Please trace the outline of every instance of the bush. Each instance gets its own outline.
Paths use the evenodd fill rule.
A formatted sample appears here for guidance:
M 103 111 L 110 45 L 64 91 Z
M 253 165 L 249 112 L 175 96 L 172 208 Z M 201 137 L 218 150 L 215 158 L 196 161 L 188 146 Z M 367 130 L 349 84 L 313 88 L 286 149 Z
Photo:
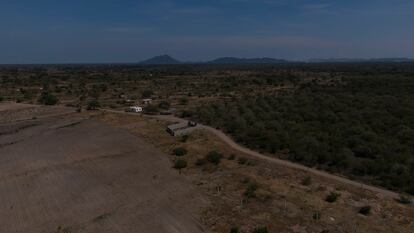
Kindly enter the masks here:
M 239 228 L 237 227 L 232 227 L 230 231 L 230 233 L 239 233 Z
M 321 218 L 321 213 L 318 211 L 316 211 L 313 215 L 313 219 L 316 220 L 320 220 Z
M 183 135 L 181 138 L 181 142 L 185 143 L 185 141 L 186 143 L 189 138 L 189 135 Z
M 183 105 L 187 105 L 189 103 L 189 99 L 186 97 L 182 97 L 180 100 L 180 104 Z
M 243 157 L 241 157 L 238 159 L 238 163 L 243 165 L 247 163 L 247 158 Z
M 267 227 L 257 227 L 259 228 L 255 228 L 252 232 L 253 233 L 268 233 Z
M 90 101 L 89 101 L 87 106 L 87 110 L 96 110 L 101 107 L 100 102 L 99 104 L 98 100 L 92 100 Z
M 228 160 L 235 160 L 236 156 L 235 154 L 231 154 L 228 158 Z
M 159 111 L 158 107 L 156 105 L 151 104 L 147 105 L 144 109 L 144 112 L 150 114 L 157 114 Z
M 170 103 L 166 101 L 161 101 L 158 106 L 160 109 L 168 110 L 170 107 Z
M 328 203 L 333 203 L 337 201 L 338 197 L 340 197 L 340 194 L 338 193 L 332 192 L 326 197 L 325 201 L 330 202 Z
M 173 153 L 175 154 L 173 155 L 179 156 L 183 156 L 187 154 L 188 152 L 185 148 L 181 147 L 174 149 Z
M 246 189 L 244 193 L 244 196 L 248 198 L 252 198 L 255 197 L 255 192 L 258 188 L 258 184 L 255 182 L 249 182 L 247 185 Z
M 183 160 L 176 160 L 174 166 L 174 168 L 180 170 L 187 167 L 187 161 Z
M 152 90 L 144 90 L 142 93 L 142 98 L 147 98 L 151 97 L 154 93 Z
M 206 160 L 213 164 L 218 165 L 220 163 L 222 156 L 222 154 L 216 151 L 211 151 L 211 153 L 210 151 L 206 157 Z
M 206 160 L 204 159 L 197 159 L 195 163 L 196 166 L 202 166 L 206 164 Z
M 364 206 L 360 208 L 359 213 L 365 215 L 369 215 L 371 211 L 371 207 L 369 206 Z
M 58 102 L 58 98 L 52 94 L 48 92 L 43 92 L 40 97 L 39 100 L 40 103 L 44 105 L 56 105 Z
M 4 101 L 4 97 L 2 96 L 0 96 L 0 102 Z

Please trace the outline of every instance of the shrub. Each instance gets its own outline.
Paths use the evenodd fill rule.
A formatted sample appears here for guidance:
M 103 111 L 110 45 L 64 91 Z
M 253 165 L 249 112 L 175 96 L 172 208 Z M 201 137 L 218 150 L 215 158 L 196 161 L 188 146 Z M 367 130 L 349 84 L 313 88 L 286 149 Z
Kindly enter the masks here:
M 179 156 L 183 156 L 187 154 L 188 152 L 185 148 L 181 147 L 177 147 L 179 148 L 174 149 L 173 153 L 175 154 L 173 155 Z
M 330 202 L 328 203 L 333 203 L 337 201 L 338 197 L 340 197 L 340 194 L 338 193 L 332 192 L 326 197 L 325 201 Z
M 181 142 L 185 143 L 185 141 L 186 143 L 189 138 L 189 135 L 183 135 L 181 138 Z
M 151 104 L 147 105 L 144 109 L 144 112 L 148 114 L 157 114 L 159 111 L 158 106 Z
M 180 100 L 180 104 L 183 105 L 187 105 L 189 103 L 189 99 L 186 97 L 182 97 Z
M 235 154 L 231 154 L 228 158 L 228 160 L 235 160 L 236 156 Z
M 359 213 L 365 215 L 369 215 L 371 211 L 371 207 L 369 206 L 364 206 L 360 208 Z
M 210 151 L 206 157 L 206 160 L 213 164 L 218 165 L 220 163 L 222 156 L 222 154 L 216 151 L 211 151 L 211 153 Z
M 316 211 L 313 215 L 313 219 L 316 220 L 320 220 L 321 218 L 321 213 L 318 211 Z
M 247 163 L 247 158 L 243 157 L 241 157 L 238 159 L 238 163 L 243 165 Z
M 302 181 L 302 185 L 307 186 L 311 185 L 312 181 L 311 177 L 309 176 L 308 176 Z
M 48 92 L 43 92 L 40 97 L 39 100 L 40 103 L 44 105 L 56 105 L 58 102 L 58 98 L 52 94 Z
M 170 103 L 166 101 L 161 101 L 158 106 L 161 110 L 162 109 L 168 110 L 170 107 Z
M 232 227 L 230 231 L 230 233 L 239 233 L 239 228 L 237 227 Z
M 253 233 L 268 233 L 267 227 L 257 227 L 259 228 L 255 228 L 252 232 Z
M 197 159 L 195 163 L 196 166 L 202 166 L 206 164 L 206 160 L 204 159 Z
M 0 102 L 4 101 L 4 97 L 2 96 L 0 96 Z
M 87 106 L 87 110 L 98 110 L 96 109 L 100 108 L 101 105 L 100 104 L 98 101 L 99 100 L 92 100 L 90 101 L 89 101 Z
M 152 96 L 154 93 L 152 90 L 144 90 L 142 93 L 142 97 L 144 98 L 148 98 Z
M 187 161 L 183 160 L 176 160 L 174 166 L 174 168 L 180 170 L 187 167 Z
M 246 189 L 244 193 L 244 196 L 248 198 L 252 198 L 255 197 L 255 192 L 258 188 L 258 184 L 255 182 L 249 182 L 247 185 Z

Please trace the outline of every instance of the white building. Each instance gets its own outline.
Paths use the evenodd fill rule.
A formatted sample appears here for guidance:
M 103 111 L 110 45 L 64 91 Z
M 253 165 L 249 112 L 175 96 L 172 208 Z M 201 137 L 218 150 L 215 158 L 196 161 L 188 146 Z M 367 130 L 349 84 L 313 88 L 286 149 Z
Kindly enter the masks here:
M 127 110 L 127 112 L 139 113 L 143 112 L 143 108 L 138 106 L 132 106 L 131 108 L 130 106 Z

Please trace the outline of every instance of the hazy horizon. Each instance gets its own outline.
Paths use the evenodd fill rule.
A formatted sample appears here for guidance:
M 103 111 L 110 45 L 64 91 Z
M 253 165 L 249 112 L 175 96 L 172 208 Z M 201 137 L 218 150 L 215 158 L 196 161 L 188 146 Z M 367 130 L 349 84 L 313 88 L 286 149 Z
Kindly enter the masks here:
M 209 1 L 169 0 L 139 1 L 128 0 L 72 1 L 58 1 L 46 0 L 39 2 L 22 0 L 18 1 L 1 1 L 0 6 L 0 24 L 3 29 L 0 33 L 0 64 L 130 63 L 135 63 L 158 55 L 167 54 L 182 61 L 206 61 L 221 57 L 237 57 L 246 58 L 267 57 L 290 60 L 351 58 L 356 59 L 383 58 L 413 58 L 414 50 L 414 30 L 410 30 L 414 17 L 414 2 L 407 0 L 372 0 L 368 1 L 344 0 L 333 1 L 283 0 L 213 0 Z

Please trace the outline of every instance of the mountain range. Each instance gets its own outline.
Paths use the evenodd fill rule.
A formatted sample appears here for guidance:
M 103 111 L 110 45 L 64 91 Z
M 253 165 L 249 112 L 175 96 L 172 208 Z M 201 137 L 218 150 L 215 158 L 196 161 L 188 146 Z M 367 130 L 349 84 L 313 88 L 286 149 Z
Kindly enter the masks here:
M 228 57 L 224 57 L 204 62 L 183 62 L 176 59 L 168 55 L 160 55 L 162 56 L 157 56 L 141 62 L 138 64 L 147 65 L 164 65 L 187 64 L 241 64 L 269 64 L 286 63 L 290 61 L 280 59 L 266 58 L 244 58 Z
M 210 61 L 200 62 L 186 62 L 180 61 L 168 55 L 160 55 L 141 62 L 138 64 L 145 65 L 166 65 L 189 64 L 273 64 L 294 63 L 299 61 L 291 61 L 282 59 L 268 58 L 247 58 L 227 57 L 223 57 L 215 59 Z M 342 58 L 334 58 L 330 59 L 311 59 L 302 62 L 315 63 L 357 63 L 359 62 L 364 63 L 368 62 L 372 63 L 393 62 L 414 62 L 414 59 L 404 58 L 382 58 L 364 59 Z

